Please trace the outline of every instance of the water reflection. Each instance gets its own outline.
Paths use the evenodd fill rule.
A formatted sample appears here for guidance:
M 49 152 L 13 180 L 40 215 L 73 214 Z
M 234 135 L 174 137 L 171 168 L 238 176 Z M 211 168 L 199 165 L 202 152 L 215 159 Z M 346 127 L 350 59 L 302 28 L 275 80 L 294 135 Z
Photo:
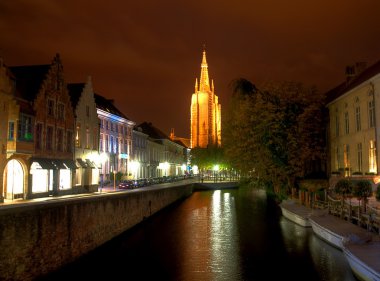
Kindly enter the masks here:
M 300 254 L 305 252 L 305 250 L 310 252 L 310 256 L 318 274 L 318 280 L 327 281 L 354 281 L 356 280 L 352 273 L 348 263 L 342 251 L 332 246 L 318 238 L 313 232 L 311 228 L 306 228 L 294 223 L 283 217 L 280 220 L 281 230 L 285 247 L 290 254 Z
M 352 273 L 351 269 L 342 251 L 332 246 L 318 238 L 316 235 L 310 235 L 309 242 L 309 246 L 312 258 L 315 265 L 319 270 L 320 274 L 320 280 L 331 281 L 329 280 L 335 281 L 343 280 L 348 281 L 355 281 L 357 280 Z

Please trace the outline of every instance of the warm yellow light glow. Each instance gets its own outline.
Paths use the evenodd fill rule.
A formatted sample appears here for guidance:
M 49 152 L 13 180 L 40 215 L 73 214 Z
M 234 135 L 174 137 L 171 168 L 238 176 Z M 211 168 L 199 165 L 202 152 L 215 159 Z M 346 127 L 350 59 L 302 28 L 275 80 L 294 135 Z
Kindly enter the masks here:
M 214 90 L 214 84 L 212 80 L 211 88 L 208 73 L 208 67 L 206 59 L 206 53 L 204 50 L 201 67 L 201 76 L 199 82 L 199 86 L 197 79 L 196 81 L 194 94 L 192 95 L 190 112 L 191 114 L 191 148 L 197 147 L 206 148 L 209 144 L 221 146 L 221 106 L 218 102 L 218 96 L 215 95 Z
M 198 166 L 196 165 L 195 164 L 192 168 L 193 174 L 198 174 L 199 172 Z
M 219 171 L 219 165 L 215 164 L 217 165 L 214 165 L 213 170 L 215 171 Z
M 23 180 L 23 170 L 20 163 L 16 160 L 10 160 L 7 165 L 7 185 L 8 191 L 9 193 L 18 194 L 23 193 L 23 189 L 24 185 Z

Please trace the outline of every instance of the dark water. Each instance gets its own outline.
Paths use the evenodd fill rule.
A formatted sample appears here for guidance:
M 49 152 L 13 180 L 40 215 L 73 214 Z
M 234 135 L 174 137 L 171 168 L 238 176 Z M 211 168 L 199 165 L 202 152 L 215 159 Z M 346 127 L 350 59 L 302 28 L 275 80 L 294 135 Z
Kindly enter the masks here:
M 280 208 L 273 202 L 267 198 L 263 191 L 241 188 L 237 190 L 208 191 L 196 192 L 190 197 L 169 207 L 70 265 L 48 276 L 45 280 L 179 280 L 187 281 L 216 280 L 236 281 L 249 280 L 355 280 L 342 252 L 317 238 L 310 229 L 303 228 L 282 217 Z

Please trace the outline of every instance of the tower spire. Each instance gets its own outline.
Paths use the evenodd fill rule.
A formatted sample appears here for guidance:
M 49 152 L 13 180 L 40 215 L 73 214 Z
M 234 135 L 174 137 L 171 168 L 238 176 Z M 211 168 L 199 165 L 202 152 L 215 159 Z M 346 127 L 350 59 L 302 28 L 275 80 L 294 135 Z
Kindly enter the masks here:
M 210 85 L 208 71 L 208 66 L 206 58 L 206 52 L 205 47 L 204 45 L 202 61 L 201 66 L 201 74 L 199 84 L 199 90 L 203 92 L 207 92 L 210 91 Z

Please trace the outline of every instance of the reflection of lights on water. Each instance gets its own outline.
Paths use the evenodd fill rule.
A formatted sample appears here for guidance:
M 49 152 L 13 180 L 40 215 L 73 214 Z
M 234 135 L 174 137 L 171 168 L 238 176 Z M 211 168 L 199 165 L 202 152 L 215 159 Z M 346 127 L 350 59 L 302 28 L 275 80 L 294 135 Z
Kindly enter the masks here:
M 211 259 L 210 265 L 211 267 L 211 271 L 219 274 L 215 275 L 215 279 L 225 279 L 224 277 L 231 280 L 231 277 L 239 275 L 240 269 L 240 262 L 238 242 L 238 235 L 236 227 L 236 212 L 233 197 L 230 196 L 230 193 L 223 193 L 219 190 L 213 192 L 212 201 L 211 230 L 210 237 Z M 221 277 L 228 273 L 228 276 Z
M 310 235 L 309 243 L 309 247 L 312 259 L 317 268 L 321 275 L 321 280 L 343 280 L 354 281 L 356 280 L 352 273 L 348 263 L 342 251 L 339 250 L 318 238 L 315 234 Z

